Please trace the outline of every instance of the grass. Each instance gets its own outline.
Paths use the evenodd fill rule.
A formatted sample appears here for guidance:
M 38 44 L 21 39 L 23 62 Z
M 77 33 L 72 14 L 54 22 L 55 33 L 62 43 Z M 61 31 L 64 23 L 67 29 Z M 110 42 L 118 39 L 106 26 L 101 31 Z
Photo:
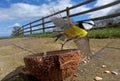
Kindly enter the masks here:
M 51 37 L 51 38 L 55 36 L 54 34 L 49 32 L 50 33 L 46 33 L 36 34 L 26 35 L 16 36 L 20 38 L 25 37 Z
M 88 32 L 88 36 L 91 38 L 120 38 L 120 27 L 113 27 L 111 28 L 107 28 L 95 29 L 91 30 Z

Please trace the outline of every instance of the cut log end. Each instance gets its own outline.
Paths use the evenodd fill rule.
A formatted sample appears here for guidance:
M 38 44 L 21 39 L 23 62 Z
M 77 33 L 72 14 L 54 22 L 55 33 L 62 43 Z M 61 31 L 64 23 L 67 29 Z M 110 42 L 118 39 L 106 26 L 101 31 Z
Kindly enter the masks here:
M 29 74 L 34 76 L 40 80 L 43 81 L 62 81 L 67 78 L 74 75 L 74 73 L 78 66 L 81 58 L 80 57 L 80 51 L 76 49 L 66 49 L 68 50 L 64 50 L 52 51 L 46 52 L 46 56 L 44 58 L 44 53 L 42 53 L 31 55 L 25 57 L 24 60 L 26 67 L 26 69 L 29 71 L 26 71 L 26 72 L 30 71 L 29 72 Z

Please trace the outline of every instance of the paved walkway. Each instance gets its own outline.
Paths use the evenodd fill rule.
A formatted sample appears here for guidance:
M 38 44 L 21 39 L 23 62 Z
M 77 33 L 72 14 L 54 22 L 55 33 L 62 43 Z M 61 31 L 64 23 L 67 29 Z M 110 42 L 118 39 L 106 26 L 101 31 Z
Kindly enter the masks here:
M 23 75 L 20 74 L 21 66 L 25 65 L 23 59 L 25 55 L 31 54 L 29 50 L 31 50 L 37 52 L 43 51 L 56 50 L 60 49 L 60 44 L 58 43 L 53 43 L 54 39 L 44 38 L 46 39 L 36 38 L 37 39 L 30 38 L 26 38 L 22 39 L 14 39 L 0 40 L 0 80 L 5 81 L 30 81 L 30 79 L 29 79 Z M 94 78 L 95 76 L 99 76 L 103 78 L 103 80 L 101 81 L 120 81 L 120 39 L 91 39 L 90 42 L 91 48 L 93 53 L 96 53 L 89 63 L 84 64 L 80 65 L 80 66 L 76 72 L 78 76 L 73 79 L 76 81 L 95 81 Z M 67 44 L 66 44 L 65 48 L 76 48 L 74 44 L 71 42 Z M 118 75 L 117 75 L 110 73 L 111 74 L 104 73 L 105 70 L 114 71 L 118 73 Z M 18 44 L 18 45 L 27 49 L 27 50 L 21 48 L 13 44 Z M 103 68 L 102 65 L 106 65 L 108 67 Z M 34 81 L 36 80 L 31 80 Z
M 77 71 L 78 77 L 74 78 L 75 80 L 76 81 L 95 81 L 94 77 L 95 78 L 97 76 L 101 77 L 102 78 L 104 79 L 100 81 L 120 81 L 120 40 L 112 40 L 112 41 L 105 45 L 102 49 L 97 52 L 95 56 L 94 55 L 90 62 L 82 65 L 80 65 L 79 69 Z M 110 73 L 105 73 L 105 71 L 110 71 Z M 105 64 L 105 68 L 104 66 Z

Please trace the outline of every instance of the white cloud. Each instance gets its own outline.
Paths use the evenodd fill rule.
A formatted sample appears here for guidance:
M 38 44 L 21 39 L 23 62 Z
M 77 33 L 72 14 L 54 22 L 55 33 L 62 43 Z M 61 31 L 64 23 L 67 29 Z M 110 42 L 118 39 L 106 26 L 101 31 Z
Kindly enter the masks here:
M 50 14 L 49 8 L 50 9 L 54 8 L 57 9 L 61 9 L 59 10 L 63 9 L 68 6 L 72 6 L 71 0 L 61 0 L 57 2 L 51 2 L 48 4 L 43 4 L 39 6 L 35 5 L 27 4 L 23 3 L 19 3 L 11 4 L 10 8 L 0 8 L 0 22 L 5 22 L 10 21 L 21 20 L 25 19 L 26 21 L 28 19 L 39 18 L 46 15 Z
M 117 10 L 120 10 L 120 4 L 107 8 L 97 11 L 90 13 L 90 18 L 93 18 L 107 15 L 113 13 Z M 100 6 L 111 3 L 117 0 L 97 0 L 96 4 L 93 6 L 96 7 Z
M 70 11 L 72 14 L 80 12 L 85 11 L 90 9 L 90 7 L 88 7 L 84 5 L 85 6 L 76 7 L 78 8 L 73 9 Z
M 100 6 L 111 3 L 112 2 L 117 1 L 115 0 L 97 0 L 96 4 L 94 5 L 95 7 Z
M 0 19 L 1 23 L 3 21 L 9 21 L 22 19 L 26 18 L 33 17 L 37 16 L 37 12 L 39 7 L 32 5 L 21 3 L 15 3 L 17 4 L 12 4 L 10 8 L 4 9 L 5 8 L 0 8 L 1 13 L 0 14 L 1 15 L 0 17 L 1 21 Z
M 57 11 L 65 9 L 66 7 L 70 7 L 74 5 L 75 4 L 74 1 L 70 0 L 57 0 L 55 3 L 55 1 L 53 2 L 52 0 L 48 0 L 49 2 L 48 4 L 44 4 L 37 6 L 39 5 L 33 5 L 24 3 L 20 3 L 10 4 L 12 5 L 8 8 L 0 8 L 0 22 L 17 21 L 15 20 L 19 21 L 28 20 L 39 19 L 40 17 L 48 15 L 53 13 L 55 12 L 50 13 L 51 10 L 52 12 L 54 8 L 56 12 Z M 89 8 L 85 6 L 82 6 L 73 10 L 71 10 L 71 13 L 74 13 L 86 10 L 90 9 Z M 36 0 L 38 1 L 40 0 Z
M 18 23 L 16 23 L 12 26 L 20 26 L 20 24 Z

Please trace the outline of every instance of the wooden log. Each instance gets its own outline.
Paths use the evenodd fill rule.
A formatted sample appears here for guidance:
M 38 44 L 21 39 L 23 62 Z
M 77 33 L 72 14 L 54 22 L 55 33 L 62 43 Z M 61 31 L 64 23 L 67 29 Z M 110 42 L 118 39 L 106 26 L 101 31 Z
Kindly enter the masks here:
M 69 49 L 65 50 L 51 51 L 45 53 L 41 53 L 27 56 L 24 58 L 25 65 L 27 70 L 28 70 L 30 75 L 34 76 L 41 81 L 61 81 L 65 80 L 65 79 L 70 77 L 74 75 L 74 73 L 78 66 L 80 61 L 80 51 L 76 49 Z

